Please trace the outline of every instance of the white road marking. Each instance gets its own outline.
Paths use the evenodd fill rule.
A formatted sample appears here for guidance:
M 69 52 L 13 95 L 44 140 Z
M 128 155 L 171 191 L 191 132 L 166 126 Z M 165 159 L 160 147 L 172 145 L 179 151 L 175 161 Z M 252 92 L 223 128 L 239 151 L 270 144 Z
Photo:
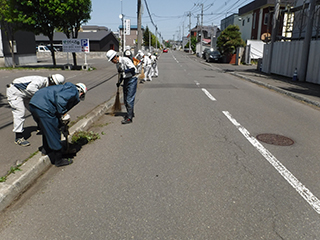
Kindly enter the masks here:
M 210 100 L 215 101 L 217 100 L 206 90 L 207 89 L 202 88 L 202 91 L 207 95 Z
M 265 148 L 263 146 L 259 141 L 255 138 L 243 127 L 236 121 L 228 111 L 223 111 L 224 115 L 232 122 L 245 137 L 264 157 L 283 177 L 301 196 L 305 199 L 318 214 L 320 214 L 320 202 L 318 198 L 310 192 L 310 190 L 303 185 L 294 175 Z

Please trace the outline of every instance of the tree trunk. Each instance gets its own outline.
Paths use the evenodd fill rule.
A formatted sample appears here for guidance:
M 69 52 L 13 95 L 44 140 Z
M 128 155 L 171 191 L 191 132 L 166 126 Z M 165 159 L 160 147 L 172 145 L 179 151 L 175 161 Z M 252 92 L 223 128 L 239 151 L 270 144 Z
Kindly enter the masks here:
M 73 62 L 75 69 L 77 66 L 77 62 L 76 53 L 74 52 L 72 54 L 73 58 Z
M 52 34 L 48 34 L 50 35 L 48 36 L 50 41 L 50 44 L 51 48 L 50 49 L 52 58 L 53 66 L 56 67 L 56 63 L 55 54 L 53 47 L 53 32 Z

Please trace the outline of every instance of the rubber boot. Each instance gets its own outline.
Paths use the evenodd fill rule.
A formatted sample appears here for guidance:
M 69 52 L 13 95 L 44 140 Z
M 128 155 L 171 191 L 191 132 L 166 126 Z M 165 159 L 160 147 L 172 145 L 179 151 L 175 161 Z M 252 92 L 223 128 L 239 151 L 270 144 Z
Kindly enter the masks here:
M 54 163 L 56 167 L 59 167 L 72 164 L 73 162 L 73 160 L 72 159 L 62 158 L 62 152 L 61 150 L 59 151 L 55 151 L 55 163 Z

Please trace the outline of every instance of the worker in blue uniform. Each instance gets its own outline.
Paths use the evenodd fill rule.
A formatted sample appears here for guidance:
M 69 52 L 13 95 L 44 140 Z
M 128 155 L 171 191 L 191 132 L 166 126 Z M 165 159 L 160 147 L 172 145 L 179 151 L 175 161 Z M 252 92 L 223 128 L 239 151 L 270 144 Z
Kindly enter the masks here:
M 127 110 L 127 113 L 125 117 L 121 122 L 123 124 L 127 124 L 132 123 L 132 122 L 134 115 L 134 104 L 137 87 L 137 79 L 136 75 L 137 71 L 136 67 L 130 59 L 126 57 L 120 57 L 117 52 L 113 50 L 109 50 L 106 55 L 109 61 L 113 62 L 116 66 L 117 69 L 120 76 L 120 78 L 116 85 L 117 85 L 118 88 L 120 86 L 122 81 L 123 81 L 123 89 L 124 103 Z
M 58 167 L 71 164 L 73 160 L 69 159 L 63 158 L 62 153 L 62 147 L 60 127 L 61 127 L 61 120 L 66 113 L 77 104 L 78 104 L 80 100 L 84 100 L 87 89 L 83 83 L 78 83 L 75 85 L 69 82 L 68 82 L 63 85 L 52 86 L 38 90 L 31 99 L 29 106 L 34 119 L 39 125 L 43 135 L 42 139 L 43 143 L 42 150 L 49 156 L 51 163 Z

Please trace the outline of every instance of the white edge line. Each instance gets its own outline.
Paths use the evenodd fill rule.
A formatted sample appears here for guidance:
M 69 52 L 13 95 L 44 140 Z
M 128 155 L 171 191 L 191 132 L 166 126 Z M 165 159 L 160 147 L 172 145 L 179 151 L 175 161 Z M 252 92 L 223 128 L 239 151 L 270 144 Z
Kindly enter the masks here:
M 320 214 L 320 202 L 318 198 L 307 188 L 280 162 L 255 138 L 243 127 L 236 121 L 228 111 L 223 111 L 223 113 L 238 129 L 252 145 L 256 148 L 273 167 L 279 172 L 292 187 L 305 199 L 318 214 Z
M 212 100 L 212 101 L 216 101 L 216 100 L 206 89 L 202 88 L 201 90 L 208 96 L 208 98 Z

